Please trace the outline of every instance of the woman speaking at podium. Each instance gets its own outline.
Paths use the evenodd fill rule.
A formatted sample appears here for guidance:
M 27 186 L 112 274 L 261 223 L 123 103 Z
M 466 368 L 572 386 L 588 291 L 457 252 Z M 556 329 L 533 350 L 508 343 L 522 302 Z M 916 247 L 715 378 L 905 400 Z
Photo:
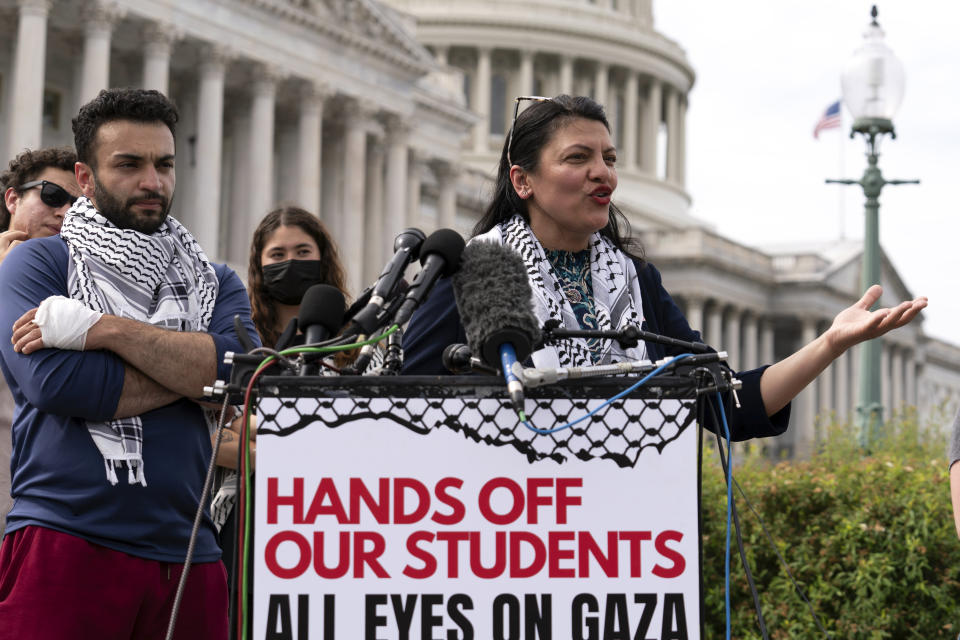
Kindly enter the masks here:
M 534 312 L 538 319 L 552 318 L 565 328 L 615 330 L 642 323 L 645 330 L 686 341 L 701 341 L 662 285 L 659 271 L 644 259 L 630 236 L 628 221 L 612 202 L 617 185 L 617 153 L 602 106 L 589 98 L 562 95 L 554 98 L 517 97 L 514 119 L 501 154 L 492 202 L 474 229 L 474 238 L 510 246 L 523 257 L 533 292 Z M 847 348 L 910 322 L 927 304 L 926 297 L 904 302 L 893 308 L 868 311 L 882 291 L 876 284 L 855 304 L 838 314 L 828 330 L 787 358 L 775 364 L 736 374 L 743 384 L 739 397 L 742 408 L 733 412 L 730 428 L 734 440 L 779 435 L 787 429 L 790 401 Z M 467 341 L 448 278 L 440 282 L 424 306 L 413 317 L 404 337 L 405 374 L 442 374 L 441 352 L 449 344 Z M 653 343 L 642 343 L 630 352 L 620 352 L 608 342 L 574 339 L 557 346 L 559 361 L 579 366 L 641 358 L 653 360 L 680 353 Z M 521 102 L 529 105 L 519 113 Z

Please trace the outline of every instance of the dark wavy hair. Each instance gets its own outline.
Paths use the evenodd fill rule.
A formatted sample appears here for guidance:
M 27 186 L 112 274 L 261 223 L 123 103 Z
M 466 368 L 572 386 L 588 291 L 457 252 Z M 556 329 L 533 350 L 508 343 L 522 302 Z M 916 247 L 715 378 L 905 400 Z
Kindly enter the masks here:
M 7 209 L 3 195 L 9 187 L 16 187 L 37 179 L 44 170 L 51 167 L 73 173 L 77 157 L 73 149 L 69 147 L 50 147 L 36 150 L 25 150 L 16 156 L 9 164 L 7 170 L 0 173 L 0 231 L 8 230 L 11 220 L 11 215 Z
M 268 294 L 263 283 L 261 256 L 265 245 L 276 229 L 282 226 L 298 226 L 316 242 L 324 269 L 325 283 L 334 286 L 346 295 L 345 273 L 338 254 L 338 250 L 328 230 L 316 216 L 299 207 L 286 205 L 269 212 L 260 223 L 254 232 L 251 244 L 248 271 L 248 288 L 252 311 L 252 319 L 264 346 L 273 347 L 279 337 L 283 327 L 277 327 L 278 318 L 274 300 Z
M 610 132 L 610 126 L 602 106 L 591 98 L 582 96 L 559 95 L 551 99 L 533 102 L 520 114 L 513 126 L 512 142 L 509 133 L 502 149 L 492 200 L 473 230 L 474 236 L 484 233 L 518 213 L 529 223 L 529 216 L 526 200 L 520 198 L 513 187 L 510 177 L 511 164 L 507 161 L 508 143 L 511 161 L 529 173 L 537 173 L 542 150 L 551 142 L 555 133 L 572 120 L 582 118 L 601 122 Z M 628 219 L 612 202 L 609 207 L 609 219 L 607 225 L 600 230 L 600 234 L 610 239 L 617 248 L 629 256 L 643 261 L 643 249 L 631 236 L 631 229 Z
M 166 125 L 175 139 L 175 127 L 180 117 L 177 108 L 168 98 L 158 91 L 141 89 L 122 88 L 101 90 L 97 97 L 81 107 L 78 114 L 72 121 L 75 145 L 79 161 L 95 169 L 96 137 L 97 132 L 104 123 L 122 120 L 144 123 L 161 122 Z

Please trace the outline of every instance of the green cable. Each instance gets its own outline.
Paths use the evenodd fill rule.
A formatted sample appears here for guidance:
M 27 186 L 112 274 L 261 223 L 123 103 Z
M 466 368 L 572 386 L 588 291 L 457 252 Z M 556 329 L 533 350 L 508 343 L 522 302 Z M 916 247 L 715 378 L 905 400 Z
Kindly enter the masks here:
M 374 336 L 364 341 L 342 345 L 336 345 L 324 347 L 295 347 L 278 352 L 284 356 L 305 353 L 328 353 L 361 347 L 379 342 L 399 330 L 399 326 L 394 324 L 386 331 L 378 336 Z M 256 372 L 259 372 L 275 360 L 277 356 L 268 356 L 258 367 Z
M 249 613 L 246 609 L 248 601 L 248 585 L 250 577 L 248 573 L 248 555 L 252 524 L 251 510 L 252 506 L 251 498 L 250 455 L 249 457 L 250 444 L 249 431 L 252 426 L 250 423 L 253 416 L 248 411 L 248 416 L 246 428 L 247 432 L 246 445 L 243 452 L 244 458 L 244 484 L 247 489 L 245 493 L 244 532 L 244 541 L 242 553 L 243 579 L 242 587 L 243 617 L 242 621 L 238 619 L 238 624 L 241 624 L 242 633 L 241 637 L 245 640 L 248 636 L 247 621 Z

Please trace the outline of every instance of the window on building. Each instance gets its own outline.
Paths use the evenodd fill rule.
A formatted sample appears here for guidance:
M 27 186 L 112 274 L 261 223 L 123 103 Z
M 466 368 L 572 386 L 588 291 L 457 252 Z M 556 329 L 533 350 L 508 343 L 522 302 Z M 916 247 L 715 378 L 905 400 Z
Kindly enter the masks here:
M 45 89 L 43 97 L 43 127 L 54 131 L 59 130 L 62 99 L 61 92 L 51 89 Z
M 507 88 L 508 84 L 506 76 L 501 73 L 494 73 L 491 78 L 490 128 L 490 133 L 496 135 L 505 135 L 507 126 L 506 120 Z

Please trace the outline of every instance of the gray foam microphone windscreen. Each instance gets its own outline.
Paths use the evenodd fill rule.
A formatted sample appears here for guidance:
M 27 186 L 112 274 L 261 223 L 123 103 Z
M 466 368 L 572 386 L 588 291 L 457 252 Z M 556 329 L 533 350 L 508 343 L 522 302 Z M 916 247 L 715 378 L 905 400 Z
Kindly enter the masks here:
M 453 277 L 453 289 L 470 350 L 490 366 L 499 368 L 499 347 L 505 343 L 512 343 L 519 361 L 526 359 L 540 338 L 540 327 L 532 309 L 532 292 L 528 280 L 526 267 L 521 256 L 510 247 L 487 242 L 471 242 L 463 251 L 460 269 Z

